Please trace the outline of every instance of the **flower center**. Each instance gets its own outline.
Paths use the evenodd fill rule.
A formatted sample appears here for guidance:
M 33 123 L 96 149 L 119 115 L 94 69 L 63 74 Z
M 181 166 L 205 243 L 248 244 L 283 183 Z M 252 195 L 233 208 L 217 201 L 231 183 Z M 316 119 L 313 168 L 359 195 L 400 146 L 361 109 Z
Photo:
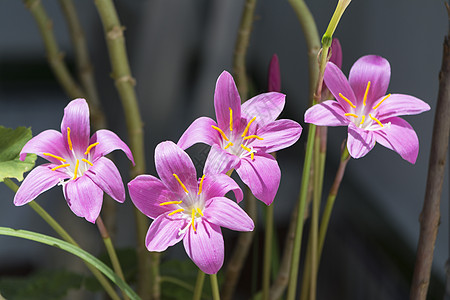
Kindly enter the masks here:
M 61 164 L 51 169 L 53 171 L 63 168 L 65 168 L 65 173 L 71 176 L 73 181 L 74 180 L 81 176 L 88 170 L 90 166 L 93 166 L 92 162 L 89 161 L 90 157 L 90 153 L 91 149 L 98 145 L 98 142 L 92 144 L 87 147 L 82 157 L 77 156 L 75 153 L 70 135 L 71 130 L 67 126 L 67 142 L 69 149 L 72 153 L 71 157 L 64 158 L 50 153 L 43 153 L 44 156 L 52 157 L 52 158 L 56 159 L 61 162 Z
M 386 128 L 389 128 L 391 123 L 383 123 L 375 117 L 376 113 L 376 109 L 388 98 L 392 95 L 390 94 L 386 95 L 380 102 L 368 110 L 366 106 L 367 98 L 368 93 L 371 85 L 371 81 L 368 81 L 362 103 L 362 106 L 358 107 L 350 101 L 350 100 L 340 93 L 339 92 L 339 96 L 350 105 L 350 112 L 343 114 L 346 116 L 359 128 L 369 131 L 373 131 L 382 130 Z

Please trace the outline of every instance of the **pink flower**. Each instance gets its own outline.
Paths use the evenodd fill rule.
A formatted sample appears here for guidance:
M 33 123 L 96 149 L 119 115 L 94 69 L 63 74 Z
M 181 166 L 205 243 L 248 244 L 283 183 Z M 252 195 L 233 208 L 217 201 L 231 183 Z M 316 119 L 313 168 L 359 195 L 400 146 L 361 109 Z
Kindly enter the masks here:
M 232 77 L 228 72 L 224 71 L 217 80 L 214 101 L 217 122 L 207 117 L 201 117 L 195 120 L 183 134 L 177 144 L 184 150 L 196 143 L 205 143 L 212 146 L 211 151 L 211 159 L 207 160 L 205 168 L 213 170 L 217 173 L 226 172 L 234 168 L 242 180 L 251 190 L 254 195 L 268 205 L 272 203 L 278 189 L 281 175 L 279 167 L 275 159 L 269 154 L 292 145 L 299 139 L 302 129 L 299 124 L 291 120 L 276 120 L 285 105 L 285 95 L 275 92 L 264 93 L 256 96 L 241 105 L 240 97 Z
M 120 174 L 113 162 L 104 156 L 116 149 L 124 151 L 128 158 L 134 163 L 131 151 L 125 143 L 114 133 L 108 130 L 99 130 L 90 139 L 89 107 L 84 99 L 75 99 L 66 106 L 61 125 L 61 133 L 55 130 L 46 130 L 33 138 L 23 147 L 19 159 L 24 160 L 27 153 L 35 153 L 51 162 L 34 168 L 22 183 L 14 198 L 14 205 L 20 206 L 32 201 L 40 194 L 58 184 L 63 186 L 63 193 L 71 210 L 79 217 L 83 217 L 90 222 L 95 223 L 101 209 L 104 191 L 117 201 L 122 203 L 125 199 L 125 190 Z
M 328 88 L 337 100 L 327 100 L 308 109 L 305 114 L 305 122 L 323 126 L 348 126 L 348 132 L 347 147 L 351 156 L 357 158 L 365 156 L 374 146 L 376 142 L 400 154 L 402 158 L 412 163 L 416 161 L 419 148 L 418 138 L 414 130 L 408 122 L 396 116 L 418 114 L 429 110 L 430 106 L 423 101 L 410 95 L 398 94 L 386 94 L 390 78 L 390 66 L 388 61 L 380 56 L 369 55 L 361 58 L 352 66 L 348 80 L 339 68 L 334 63 L 328 63 L 324 75 L 324 80 Z
M 224 243 L 220 227 L 241 231 L 252 231 L 254 227 L 253 220 L 233 201 L 224 197 L 227 192 L 233 191 L 238 200 L 242 200 L 243 194 L 238 185 L 228 176 L 224 174 L 204 175 L 198 181 L 194 165 L 189 157 L 185 152 L 172 142 L 167 141 L 159 144 L 155 150 L 155 163 L 157 172 L 162 180 L 150 175 L 141 175 L 137 177 L 128 184 L 130 196 L 133 202 L 139 210 L 150 218 L 154 219 L 148 231 L 145 243 L 149 251 L 163 251 L 182 240 L 187 254 L 202 271 L 209 274 L 216 274 L 223 264 L 224 254 Z

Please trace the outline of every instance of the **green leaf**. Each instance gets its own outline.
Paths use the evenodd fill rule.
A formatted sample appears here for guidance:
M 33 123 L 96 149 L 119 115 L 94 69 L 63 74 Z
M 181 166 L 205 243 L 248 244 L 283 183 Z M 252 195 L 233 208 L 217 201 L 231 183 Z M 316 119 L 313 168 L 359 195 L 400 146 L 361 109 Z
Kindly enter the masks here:
M 0 126 L 0 182 L 3 182 L 4 178 L 15 178 L 19 181 L 23 181 L 23 173 L 29 171 L 34 167 L 37 156 L 34 154 L 28 154 L 24 162 L 19 160 L 19 155 L 21 150 L 26 143 L 26 142 L 30 140 L 32 136 L 31 129 L 24 127 L 20 127 L 13 129 Z
M 82 259 L 96 268 L 112 281 L 129 296 L 132 300 L 140 298 L 130 287 L 107 266 L 102 262 L 87 252 L 80 248 L 62 240 L 42 234 L 29 231 L 25 230 L 17 230 L 10 228 L 4 227 L 0 227 L 0 235 L 12 236 L 26 239 L 49 245 L 60 249 L 73 254 L 77 256 Z

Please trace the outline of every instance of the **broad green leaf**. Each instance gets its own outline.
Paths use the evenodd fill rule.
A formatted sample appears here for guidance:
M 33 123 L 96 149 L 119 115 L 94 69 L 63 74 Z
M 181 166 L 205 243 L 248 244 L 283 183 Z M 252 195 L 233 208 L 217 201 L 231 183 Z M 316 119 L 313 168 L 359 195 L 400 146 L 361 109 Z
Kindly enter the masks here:
M 34 154 L 28 154 L 24 162 L 19 160 L 19 155 L 22 148 L 32 137 L 31 130 L 30 128 L 20 127 L 13 129 L 0 126 L 0 182 L 3 182 L 4 178 L 15 178 L 19 181 L 23 181 L 23 173 L 31 170 L 34 166 L 37 156 Z
M 101 261 L 82 249 L 69 243 L 56 238 L 52 237 L 46 235 L 25 230 L 16 230 L 11 228 L 5 227 L 0 227 L 0 235 L 12 236 L 26 239 L 49 245 L 60 249 L 73 254 L 77 256 L 82 259 L 96 268 L 112 281 L 129 296 L 132 300 L 140 298 L 130 287 L 107 266 Z

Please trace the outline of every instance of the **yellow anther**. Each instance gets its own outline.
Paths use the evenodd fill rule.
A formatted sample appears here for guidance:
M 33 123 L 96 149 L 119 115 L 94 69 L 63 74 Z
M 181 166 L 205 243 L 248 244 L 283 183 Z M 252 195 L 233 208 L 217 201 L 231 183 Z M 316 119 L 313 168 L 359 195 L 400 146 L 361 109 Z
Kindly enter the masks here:
M 90 166 L 94 166 L 92 165 L 94 164 L 89 161 L 83 158 L 82 161 L 89 164 Z
M 254 152 L 252 152 L 251 155 L 251 160 L 254 160 Z
M 200 195 L 202 191 L 202 187 L 205 176 L 204 174 L 201 178 L 199 185 L 198 195 Z
M 66 162 L 66 159 L 63 158 L 49 153 L 43 153 L 43 155 L 51 157 L 63 162 Z
M 168 216 L 170 216 L 176 213 L 182 212 L 185 210 L 181 208 L 176 210 L 175 210 L 168 214 Z
M 230 131 L 234 130 L 233 129 L 233 115 L 231 107 L 229 107 L 230 115 Z
M 192 215 L 192 222 L 191 220 L 193 230 L 196 231 L 195 224 L 195 210 L 193 207 L 192 210 L 191 217 Z
M 165 202 L 158 204 L 161 206 L 175 204 L 180 204 L 183 202 L 181 201 L 167 201 L 169 202 Z
M 242 144 L 241 143 L 241 147 L 245 150 L 249 152 L 253 152 L 252 151 L 251 149 L 247 147 Z
M 189 192 L 186 187 L 181 181 L 177 175 L 175 174 L 173 174 L 173 175 L 183 189 L 186 193 L 190 193 Z
M 230 142 L 223 148 L 225 149 L 230 148 L 228 147 L 235 145 L 231 142 Z
M 369 113 L 369 117 L 373 120 L 377 122 L 381 127 L 385 127 L 384 126 L 378 119 L 374 117 L 370 114 Z
M 211 125 L 212 128 L 216 130 L 222 135 L 223 139 L 225 139 L 226 141 L 230 141 L 229 140 L 225 134 L 220 128 L 213 125 Z
M 249 140 L 247 139 L 255 138 L 259 140 L 263 140 L 264 139 L 256 135 L 250 135 L 245 137 L 244 136 L 244 140 Z
M 347 116 L 351 116 L 357 118 L 359 117 L 355 114 L 351 113 L 346 113 L 343 115 Z
M 71 128 L 67 127 L 67 138 L 70 151 L 71 150 L 73 149 L 72 144 L 72 142 L 70 136 L 70 129 Z
M 362 115 L 362 119 L 360 123 L 360 125 L 363 125 L 365 121 L 365 115 Z
M 365 93 L 363 99 L 363 105 L 366 106 L 366 103 L 367 97 L 371 83 L 372 82 L 368 81 Z
M 60 165 L 51 169 L 51 171 L 54 171 L 60 168 L 67 167 L 71 165 L 69 164 L 63 164 L 61 165 Z
M 200 208 L 196 208 L 197 212 L 202 216 L 204 216 L 201 209 Z
M 247 125 L 242 135 L 240 136 L 245 137 L 249 130 L 249 128 L 253 121 L 254 122 L 256 118 L 257 117 L 255 117 L 251 119 Z
M 78 174 L 77 175 L 79 166 L 79 160 L 77 159 L 74 172 L 74 176 L 73 180 L 74 180 L 76 179 Z
M 389 94 L 385 96 L 377 105 L 373 107 L 374 110 L 378 108 L 381 104 L 383 102 L 392 95 L 390 94 Z
M 84 153 L 85 155 L 89 154 L 89 153 L 91 149 L 99 144 L 99 142 L 95 142 L 97 143 L 94 143 L 88 146 L 85 153 Z
M 356 108 L 356 106 L 347 98 L 340 93 L 339 92 L 339 96 L 349 104 L 352 108 Z

